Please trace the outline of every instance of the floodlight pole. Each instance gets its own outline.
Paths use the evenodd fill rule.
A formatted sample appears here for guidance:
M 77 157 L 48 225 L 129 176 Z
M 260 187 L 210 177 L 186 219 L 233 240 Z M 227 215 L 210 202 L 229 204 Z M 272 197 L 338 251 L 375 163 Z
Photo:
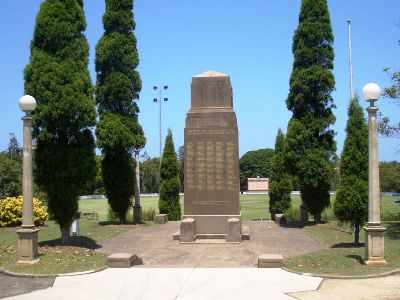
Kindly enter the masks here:
M 153 86 L 153 90 L 156 91 L 158 90 L 159 92 L 158 99 L 156 98 L 153 99 L 154 104 L 155 103 L 159 103 L 159 144 L 160 150 L 159 148 L 160 156 L 160 164 L 161 166 L 162 148 L 162 103 L 168 101 L 168 98 L 166 98 L 162 99 L 162 90 L 166 91 L 169 88 L 167 87 L 169 86 L 165 85 L 161 87 L 155 86 Z
M 349 65 L 350 83 L 350 96 L 352 100 L 355 96 L 354 93 L 353 80 L 353 76 L 352 57 L 352 45 L 351 26 L 351 19 L 349 19 L 347 20 L 348 24 L 348 35 L 349 53 Z

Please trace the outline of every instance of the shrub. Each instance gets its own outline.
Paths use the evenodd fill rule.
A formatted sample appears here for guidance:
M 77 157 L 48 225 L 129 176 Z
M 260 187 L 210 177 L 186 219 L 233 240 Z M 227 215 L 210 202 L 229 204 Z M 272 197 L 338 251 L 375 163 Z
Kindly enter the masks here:
M 8 197 L 0 200 L 0 227 L 13 226 L 17 226 L 22 224 L 22 210 L 23 202 L 22 195 L 18 197 Z M 48 214 L 46 211 L 44 206 L 40 200 L 36 198 L 33 198 L 33 210 L 34 222 L 35 226 L 39 226 L 43 225 L 46 220 L 48 220 Z
M 154 208 L 150 208 L 148 209 L 144 209 L 142 213 L 142 217 L 143 221 L 153 221 L 154 219 L 155 214 L 156 216 L 156 212 Z
M 118 223 L 121 223 L 121 221 L 118 213 L 114 212 L 110 205 L 108 206 L 107 221 Z M 125 215 L 125 222 L 134 220 L 133 219 L 133 215 L 131 210 L 129 209 L 128 209 Z
M 177 158 L 174 146 L 172 134 L 171 130 L 169 130 L 165 141 L 165 145 L 161 161 L 160 174 L 160 189 L 159 206 L 159 210 L 161 214 L 168 214 L 168 219 L 171 221 L 175 221 L 180 220 L 181 216 L 180 197 L 179 198 L 180 183 L 178 174 L 179 170 Z
M 400 221 L 400 213 L 391 212 L 387 211 L 389 212 L 385 212 L 381 214 L 381 220 L 384 221 Z
M 300 221 L 301 218 L 300 213 L 300 208 L 298 207 L 290 207 L 290 208 L 286 210 L 284 214 L 286 218 L 287 222 L 291 222 Z

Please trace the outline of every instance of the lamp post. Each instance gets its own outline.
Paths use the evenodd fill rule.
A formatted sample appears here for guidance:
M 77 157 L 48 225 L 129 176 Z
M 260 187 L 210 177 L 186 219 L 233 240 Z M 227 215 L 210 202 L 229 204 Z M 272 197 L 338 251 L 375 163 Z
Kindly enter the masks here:
M 26 115 L 22 117 L 23 123 L 23 201 L 22 224 L 22 229 L 17 230 L 18 238 L 19 258 L 18 263 L 26 263 L 31 264 L 37 262 L 38 250 L 38 231 L 35 227 L 33 219 L 32 171 L 32 131 L 31 133 L 32 121 L 31 113 L 36 107 L 36 101 L 32 96 L 26 95 L 19 99 L 19 106 Z
M 367 109 L 368 113 L 369 141 L 369 157 L 368 180 L 368 219 L 367 226 L 364 227 L 365 233 L 365 264 L 369 266 L 382 266 L 387 265 L 384 256 L 384 234 L 385 228 L 381 226 L 380 217 L 379 165 L 378 164 L 377 121 L 377 113 L 378 109 L 375 104 L 381 94 L 381 90 L 379 86 L 374 83 L 369 83 L 363 87 L 362 92 L 364 97 L 370 104 Z
M 159 130 L 160 148 L 160 164 L 161 166 L 162 147 L 162 103 L 168 101 L 168 98 L 166 98 L 162 99 L 162 90 L 166 91 L 168 88 L 168 86 L 166 85 L 162 87 L 163 88 L 157 86 L 153 86 L 153 90 L 156 91 L 158 90 L 159 91 L 159 95 L 158 99 L 156 98 L 153 99 L 154 104 L 155 103 L 159 103 L 160 104 L 159 109 Z

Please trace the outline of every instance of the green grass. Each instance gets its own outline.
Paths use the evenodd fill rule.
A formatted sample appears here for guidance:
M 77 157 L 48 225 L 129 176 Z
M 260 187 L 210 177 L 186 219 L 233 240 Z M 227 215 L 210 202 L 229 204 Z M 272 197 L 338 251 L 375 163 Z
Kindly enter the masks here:
M 18 257 L 17 248 L 17 239 L 16 228 L 0 228 L 0 266 L 11 272 L 30 274 L 35 274 L 50 275 L 75 272 L 84 271 L 100 268 L 105 266 L 106 256 L 93 250 L 99 247 L 99 243 L 126 231 L 132 228 L 132 225 L 100 225 L 98 221 L 90 221 L 80 220 L 80 235 L 71 237 L 71 246 L 61 246 L 59 226 L 51 221 L 46 222 L 46 226 L 40 227 L 39 236 L 39 263 L 32 265 L 25 265 L 17 264 Z
M 245 195 L 240 195 L 240 201 L 242 216 L 242 220 L 246 221 L 253 220 L 270 220 L 269 205 L 269 195 Z M 98 213 L 99 219 L 101 221 L 107 221 L 108 205 L 106 199 L 85 199 L 80 201 L 80 212 L 94 212 Z M 384 196 L 381 200 L 381 211 L 383 215 L 385 212 L 400 213 L 400 204 L 394 203 L 395 197 Z M 158 197 L 141 197 L 141 202 L 143 209 L 154 208 L 157 214 L 158 212 Z M 332 207 L 328 207 L 323 213 L 325 220 L 335 220 Z M 301 201 L 299 195 L 292 195 L 292 207 L 295 209 L 299 208 Z M 181 196 L 180 201 L 183 213 L 183 198 Z M 332 205 L 336 197 L 333 194 L 331 198 Z M 132 215 L 132 208 L 128 214 Z
M 349 229 L 349 225 L 338 226 L 336 222 L 328 222 L 330 223 L 306 226 L 305 229 L 319 241 L 326 246 L 326 250 L 303 256 L 291 258 L 286 262 L 285 266 L 289 269 L 295 271 L 315 274 L 334 275 L 350 275 L 348 276 L 375 274 L 382 273 L 397 269 L 400 269 L 400 222 L 382 223 L 387 229 L 385 233 L 385 258 L 389 265 L 385 267 L 368 267 L 362 263 L 365 255 L 364 240 L 365 235 L 363 231 L 360 234 L 360 247 L 353 244 L 354 238 Z

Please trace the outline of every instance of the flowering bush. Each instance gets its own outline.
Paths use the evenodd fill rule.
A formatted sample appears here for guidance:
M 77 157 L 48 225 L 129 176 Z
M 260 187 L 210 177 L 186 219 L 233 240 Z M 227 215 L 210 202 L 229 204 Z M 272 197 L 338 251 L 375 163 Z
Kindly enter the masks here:
M 22 206 L 23 201 L 22 196 L 17 197 L 8 197 L 0 200 L 0 227 L 11 226 L 17 226 L 22 224 Z M 48 214 L 45 209 L 41 201 L 37 198 L 33 198 L 33 210 L 34 222 L 35 226 L 43 225 L 46 220 L 48 220 Z

